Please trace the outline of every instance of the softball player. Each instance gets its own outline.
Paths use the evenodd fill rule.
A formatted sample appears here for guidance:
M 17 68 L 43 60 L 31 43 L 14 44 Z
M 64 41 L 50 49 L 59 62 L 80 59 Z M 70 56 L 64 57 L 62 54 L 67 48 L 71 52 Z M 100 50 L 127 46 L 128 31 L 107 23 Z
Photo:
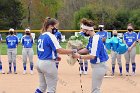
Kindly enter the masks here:
M 132 67 L 132 75 L 135 75 L 136 63 L 135 62 L 136 48 L 137 34 L 138 33 L 133 32 L 134 29 L 132 25 L 130 23 L 127 27 L 128 32 L 125 33 L 123 37 L 124 41 L 124 44 L 125 42 L 128 47 L 129 47 L 127 52 L 124 54 L 126 62 L 126 76 L 130 75 L 129 72 L 129 64 L 131 59 Z
M 81 59 L 79 60 L 80 64 L 80 74 L 82 74 L 87 75 L 88 65 L 88 60 L 84 59 L 86 60 Z M 83 32 L 81 32 L 79 33 L 83 36 L 85 36 Z M 83 61 L 84 61 L 84 62 L 83 63 Z
M 35 93 L 45 93 L 45 92 L 47 88 L 47 93 L 56 93 L 57 80 L 58 70 L 57 70 L 55 61 L 58 60 L 58 55 L 57 55 L 58 53 L 65 54 L 73 54 L 74 52 L 74 50 L 67 50 L 60 47 L 62 46 L 60 46 L 58 41 L 57 40 L 57 39 L 54 34 L 53 34 L 56 29 L 57 24 L 58 26 L 58 21 L 56 19 L 52 18 L 47 18 L 49 19 L 46 19 L 43 25 L 42 34 L 39 36 L 37 46 L 37 51 L 38 57 L 37 68 L 39 75 L 39 81 L 40 85 L 39 86 L 36 90 Z
M 92 89 L 91 93 L 100 93 L 100 88 L 105 74 L 107 70 L 107 66 L 106 63 L 108 59 L 109 58 L 107 53 L 104 47 L 103 41 L 102 40 L 99 35 L 95 34 L 93 26 L 94 26 L 93 22 L 88 20 L 86 21 L 88 22 L 83 22 L 83 25 L 81 27 L 85 35 L 86 36 L 90 36 L 88 45 L 87 46 L 87 47 L 77 52 L 80 53 L 80 54 L 75 54 L 76 55 L 72 57 L 83 59 L 90 59 L 92 70 Z M 79 55 L 82 54 L 85 54 L 86 53 L 90 53 L 90 55 Z
M 57 28 L 55 32 L 54 33 L 54 34 L 58 41 L 60 43 L 62 39 L 62 35 L 61 32 L 57 31 L 59 30 Z M 59 61 L 56 61 L 56 66 L 58 70 Z
M 99 30 L 96 34 L 100 35 L 100 37 L 105 45 L 105 42 L 107 38 L 107 31 L 104 30 L 104 25 L 100 24 L 102 25 L 97 26 L 99 27 Z
M 31 35 L 30 30 L 31 29 L 25 29 L 25 35 L 22 37 L 21 42 L 23 47 L 22 52 L 23 66 L 24 69 L 23 74 L 26 74 L 26 70 L 27 58 L 28 56 L 30 63 L 30 74 L 33 74 L 33 58 L 34 52 L 32 47 L 34 42 L 34 41 Z
M 13 62 L 14 70 L 14 74 L 17 74 L 16 69 L 16 59 L 17 49 L 18 43 L 18 39 L 14 34 L 14 29 L 10 28 L 12 29 L 9 29 L 9 34 L 11 34 L 7 36 L 6 39 L 6 43 L 8 48 L 7 51 L 9 66 L 9 72 L 6 74 L 11 74 L 12 72 L 11 67 L 12 69 L 12 64 Z
M 121 55 L 116 52 L 115 51 L 112 47 L 111 53 L 112 65 L 112 77 L 114 74 L 115 70 L 116 58 L 119 66 L 120 73 L 120 76 L 122 76 L 122 68 Z M 113 30 L 112 33 L 114 38 L 115 36 L 118 40 L 119 42 L 120 38 L 117 37 L 117 33 L 118 35 L 117 30 Z
M 5 73 L 2 69 L 2 65 L 1 56 L 2 46 L 1 44 L 0 55 L 0 74 L 5 74 Z M 2 38 L 1 33 L 0 35 L 0 44 L 2 40 Z

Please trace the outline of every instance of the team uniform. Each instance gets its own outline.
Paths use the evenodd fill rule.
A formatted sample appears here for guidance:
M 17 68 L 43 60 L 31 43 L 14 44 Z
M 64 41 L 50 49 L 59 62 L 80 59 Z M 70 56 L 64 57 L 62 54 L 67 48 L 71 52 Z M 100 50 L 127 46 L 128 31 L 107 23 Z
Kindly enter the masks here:
M 84 62 L 83 62 L 83 59 L 80 59 L 79 62 L 80 62 L 80 74 L 83 74 L 84 73 L 86 75 L 87 74 L 87 70 L 88 70 L 88 61 L 87 60 L 84 60 Z M 80 35 L 85 36 L 83 32 L 80 32 Z M 83 64 L 84 63 L 84 64 Z
M 57 31 L 56 30 L 55 34 L 54 34 L 58 41 L 60 43 L 62 39 L 62 35 L 61 32 Z M 58 69 L 59 62 L 60 61 L 56 61 L 56 66 Z
M 100 88 L 105 74 L 107 70 L 107 66 L 106 63 L 109 58 L 107 53 L 104 47 L 103 41 L 102 40 L 99 35 L 94 35 L 94 36 L 89 38 L 89 42 L 86 48 L 89 50 L 91 56 L 92 55 L 96 57 L 94 59 L 90 59 L 92 70 L 92 92 L 90 93 L 100 93 Z
M 12 69 L 12 63 L 13 63 L 15 75 L 16 73 L 16 57 L 17 51 L 18 39 L 16 35 L 8 35 L 6 38 L 6 42 L 8 50 L 7 48 L 7 52 L 9 65 L 9 73 L 12 73 L 11 67 Z
M 128 51 L 127 51 L 124 56 L 125 56 L 126 64 L 126 71 L 128 75 L 129 71 L 129 67 L 130 59 L 132 64 L 132 69 L 133 73 L 135 73 L 136 65 L 135 61 L 136 51 L 136 46 L 134 46 L 129 53 Z M 133 32 L 130 33 L 126 32 L 123 37 L 123 38 L 125 42 L 128 47 L 132 47 L 130 46 L 137 41 L 137 33 Z
M 121 76 L 122 74 L 122 65 L 121 58 L 121 54 L 118 54 L 116 51 L 115 53 L 116 49 L 112 48 L 111 50 L 111 54 L 112 64 L 112 75 L 114 75 L 115 71 L 116 60 L 116 58 L 119 66 L 120 74 Z M 113 38 L 117 39 L 119 42 L 120 38 L 116 37 L 112 36 L 114 37 Z
M 22 45 L 23 47 L 22 52 L 22 56 L 23 60 L 22 58 L 23 62 L 23 66 L 24 70 L 23 74 L 26 74 L 26 68 L 27 60 L 27 56 L 29 58 L 30 66 L 30 71 L 32 75 L 33 73 L 33 58 L 34 52 L 32 47 L 33 47 L 34 40 L 33 39 L 30 35 L 24 35 L 21 40 Z
M 107 31 L 103 30 L 104 31 L 99 31 L 95 33 L 99 35 L 100 35 L 101 40 L 103 38 L 107 38 Z M 105 42 L 104 43 L 105 45 Z
M 2 74 L 4 74 L 4 71 L 2 71 L 2 61 L 1 61 L 1 55 L 0 55 L 0 74 L 2 73 Z M 0 43 L 2 41 L 2 37 L 0 33 Z M 2 51 L 2 48 L 1 48 L 0 52 Z M 1 47 L 3 47 L 1 46 Z M 1 53 L 0 53 L 1 54 Z
M 58 79 L 57 74 L 58 76 L 58 71 L 56 65 L 56 63 L 55 62 L 58 56 L 58 54 L 56 50 L 62 47 L 60 46 L 58 40 L 57 42 L 57 38 L 53 34 L 49 32 L 44 32 L 46 33 L 41 34 L 38 39 L 37 48 L 38 60 L 37 64 L 37 68 L 39 75 L 39 80 L 40 84 L 38 88 L 35 93 L 45 93 L 46 89 L 48 90 L 47 93 L 55 93 L 56 91 L 57 81 Z

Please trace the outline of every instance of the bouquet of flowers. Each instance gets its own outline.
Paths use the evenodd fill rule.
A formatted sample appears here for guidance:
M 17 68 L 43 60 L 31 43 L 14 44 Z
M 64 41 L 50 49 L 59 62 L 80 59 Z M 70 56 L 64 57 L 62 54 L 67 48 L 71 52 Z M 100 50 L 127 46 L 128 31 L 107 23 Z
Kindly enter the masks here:
M 88 38 L 86 38 L 83 36 L 79 34 L 76 35 L 78 36 L 71 36 L 69 39 L 68 44 L 67 42 L 67 47 L 65 48 L 70 49 L 77 49 L 78 50 L 83 48 L 87 45 L 88 41 Z M 72 55 L 68 55 L 68 56 L 67 60 L 68 64 L 73 65 L 76 63 L 77 59 L 73 58 Z

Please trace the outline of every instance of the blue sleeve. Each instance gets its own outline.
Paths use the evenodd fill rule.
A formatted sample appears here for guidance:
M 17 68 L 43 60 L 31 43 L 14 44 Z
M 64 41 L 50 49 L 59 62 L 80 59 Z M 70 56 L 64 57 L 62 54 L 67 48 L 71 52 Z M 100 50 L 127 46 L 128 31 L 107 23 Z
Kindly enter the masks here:
M 22 45 L 24 45 L 24 36 L 21 41 Z
M 138 39 L 140 39 L 140 33 L 139 31 L 137 38 Z
M 59 36 L 60 42 L 62 39 L 62 35 L 60 31 Z
M 126 34 L 123 35 L 123 40 L 126 41 Z
M 107 37 L 108 32 L 105 32 L 105 34 L 104 38 L 108 38 Z

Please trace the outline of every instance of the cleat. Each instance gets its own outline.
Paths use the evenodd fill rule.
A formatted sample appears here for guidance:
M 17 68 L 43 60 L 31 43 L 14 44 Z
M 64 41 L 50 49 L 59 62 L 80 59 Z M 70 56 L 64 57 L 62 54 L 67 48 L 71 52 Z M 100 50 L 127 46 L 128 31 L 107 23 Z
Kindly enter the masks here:
M 26 74 L 26 70 L 24 70 L 23 73 L 24 76 Z
M 17 74 L 16 70 L 14 73 L 15 74 Z
M 87 75 L 87 71 L 83 71 L 85 72 L 82 74 Z
M 30 74 L 33 75 L 33 71 L 31 69 Z

